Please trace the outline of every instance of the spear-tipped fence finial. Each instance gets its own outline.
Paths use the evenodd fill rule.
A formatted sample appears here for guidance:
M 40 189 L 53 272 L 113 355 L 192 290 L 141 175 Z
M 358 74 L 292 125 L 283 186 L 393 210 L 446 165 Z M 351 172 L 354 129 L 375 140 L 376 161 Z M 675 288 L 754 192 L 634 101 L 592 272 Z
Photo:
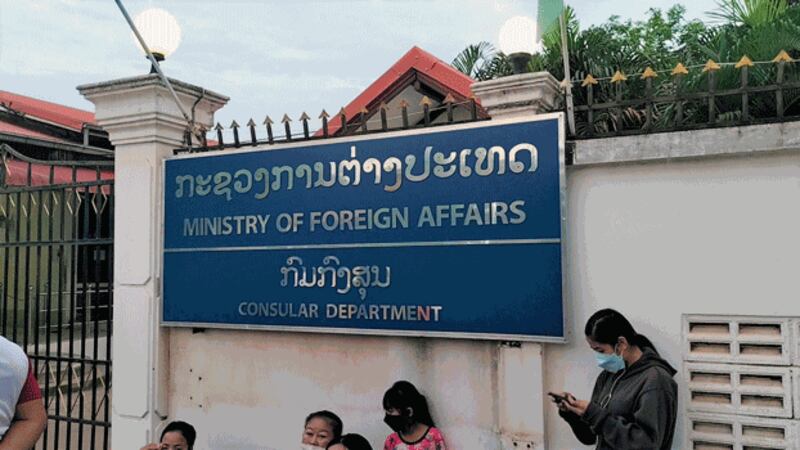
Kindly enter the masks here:
M 342 134 L 346 133 L 347 125 L 347 115 L 344 107 L 342 107 L 339 112 L 338 115 L 340 119 L 340 134 Z
M 311 118 L 308 116 L 306 112 L 305 113 L 304 111 L 299 119 L 303 124 L 303 131 L 304 137 L 305 139 L 309 139 L 310 135 L 308 122 Z
M 611 83 L 620 83 L 627 80 L 627 76 L 620 70 L 617 70 L 614 74 L 611 79 Z
M 794 61 L 789 54 L 784 50 L 781 50 L 777 56 L 772 61 L 777 64 L 776 83 L 778 88 L 775 92 L 776 115 L 778 119 L 783 119 L 785 113 L 784 108 L 784 92 L 783 88 L 786 64 Z
M 775 58 L 771 61 L 775 63 L 786 62 L 792 62 L 793 60 L 790 55 L 785 51 L 787 50 L 781 50 L 775 57 Z
M 272 126 L 274 123 L 272 119 L 267 115 L 264 120 L 263 123 L 266 127 L 268 138 L 268 143 L 273 145 L 274 141 L 274 137 L 273 133 Z
M 200 144 L 203 149 L 207 149 L 208 145 L 207 140 L 207 134 L 208 130 L 205 126 L 201 124 L 199 127 L 199 134 L 201 142 Z
M 446 106 L 447 110 L 447 117 L 448 123 L 452 123 L 454 121 L 453 110 L 453 104 L 455 103 L 455 99 L 452 93 L 448 92 L 443 101 Z
M 708 59 L 708 60 L 704 66 L 702 72 L 704 73 L 717 71 L 721 69 L 721 66 L 712 59 Z
M 288 113 L 283 115 L 283 117 L 281 121 L 284 125 L 285 134 L 287 142 L 292 140 L 291 125 L 291 119 L 288 115 Z
M 251 145 L 255 146 L 257 144 L 256 129 L 256 124 L 252 118 L 251 117 L 245 126 L 249 127 L 251 140 Z
M 471 120 L 476 121 L 474 120 L 478 120 L 478 108 L 477 99 L 474 94 L 471 94 L 469 98 L 470 102 L 470 106 Z
M 219 148 L 223 148 L 224 144 L 223 139 L 223 131 L 224 129 L 222 125 L 218 122 L 214 129 L 216 130 L 217 134 L 217 139 Z
M 671 72 L 671 75 L 675 76 L 680 75 L 688 75 L 688 70 L 684 65 L 684 64 L 679 62 Z
M 641 76 L 641 79 L 648 79 L 655 78 L 658 76 L 657 72 L 653 70 L 649 65 L 644 71 Z
M 380 109 L 381 127 L 382 130 L 385 131 L 388 129 L 388 121 L 387 114 L 388 106 L 385 102 L 381 102 L 379 109 Z
M 430 108 L 432 104 L 431 99 L 427 96 L 423 96 L 419 104 L 423 107 L 424 122 L 425 126 L 429 126 L 431 121 L 430 118 Z
M 367 107 L 362 107 L 359 112 L 359 121 L 361 124 L 361 128 L 362 132 L 367 133 L 368 131 L 367 123 L 367 119 L 369 111 L 365 108 Z
M 746 55 L 745 55 L 733 66 L 737 69 L 740 69 L 744 67 L 753 67 L 754 65 L 753 61 Z
M 407 129 L 409 126 L 408 108 L 409 104 L 405 99 L 402 99 L 400 103 L 402 119 L 402 125 L 403 129 Z
M 184 132 L 184 143 L 186 147 L 186 148 L 191 149 L 193 146 L 192 138 L 192 134 L 190 130 L 186 129 Z
M 319 116 L 322 122 L 323 135 L 324 137 L 328 137 L 329 133 L 328 128 L 328 120 L 330 116 L 324 108 Z
M 599 83 L 597 79 L 596 80 L 590 72 L 589 74 L 587 74 L 583 81 L 581 83 L 581 87 L 586 87 L 592 85 L 596 85 Z
M 238 131 L 239 125 L 234 119 L 229 127 L 233 130 L 234 140 L 234 146 L 238 148 L 239 146 L 240 148 L 240 143 Z

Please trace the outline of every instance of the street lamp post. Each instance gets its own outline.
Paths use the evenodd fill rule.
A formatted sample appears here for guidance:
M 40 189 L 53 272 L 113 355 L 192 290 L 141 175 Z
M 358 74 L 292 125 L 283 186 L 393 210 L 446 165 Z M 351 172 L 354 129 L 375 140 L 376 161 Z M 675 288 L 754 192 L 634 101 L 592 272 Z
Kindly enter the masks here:
M 131 28 L 135 42 L 151 62 L 151 69 L 150 74 L 157 74 L 169 91 L 175 101 L 176 105 L 182 114 L 187 124 L 187 131 L 194 133 L 195 124 L 193 119 L 188 115 L 169 80 L 160 69 L 159 61 L 163 61 L 167 55 L 175 51 L 180 43 L 181 34 L 180 27 L 174 17 L 166 11 L 157 8 L 153 8 L 144 11 L 137 16 L 136 22 L 131 19 L 121 0 L 114 0 Z M 145 36 L 139 31 L 140 27 L 145 30 Z
M 157 8 L 150 8 L 138 14 L 134 20 L 134 23 L 141 36 L 150 50 L 155 60 L 159 62 L 164 61 L 166 57 L 175 52 L 180 44 L 181 38 L 181 29 L 175 17 L 165 10 Z M 147 53 L 137 38 L 134 35 L 134 40 L 142 52 Z M 151 73 L 157 73 L 155 67 L 151 66 Z
M 531 59 L 532 55 L 538 52 L 540 47 L 537 41 L 537 24 L 533 19 L 522 16 L 516 16 L 506 21 L 500 30 L 499 39 L 499 44 L 500 48 L 510 59 L 514 73 L 519 74 L 525 73 L 530 71 L 528 66 Z
M 496 79 L 479 82 L 472 85 L 472 91 L 480 100 L 481 104 L 493 119 L 521 117 L 553 111 L 557 109 L 560 89 L 557 80 L 547 71 L 531 73 L 530 66 L 532 55 L 540 51 L 541 46 L 537 39 L 537 24 L 532 18 L 520 16 L 510 18 L 501 28 L 499 38 L 500 49 L 508 56 L 512 63 L 514 75 L 501 77 Z

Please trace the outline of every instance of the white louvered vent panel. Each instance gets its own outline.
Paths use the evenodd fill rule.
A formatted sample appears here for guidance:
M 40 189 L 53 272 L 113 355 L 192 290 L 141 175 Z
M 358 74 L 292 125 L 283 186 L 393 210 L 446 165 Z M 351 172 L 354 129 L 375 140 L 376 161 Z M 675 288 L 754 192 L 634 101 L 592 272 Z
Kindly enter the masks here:
M 783 419 L 770 419 L 751 417 L 745 417 L 700 413 L 690 413 L 687 436 L 687 449 L 702 450 L 800 450 L 800 445 L 798 441 L 798 425 L 799 421 Z
M 701 412 L 711 412 L 766 417 L 793 418 L 792 380 L 792 370 L 788 367 L 755 366 L 739 365 L 688 363 L 685 366 L 685 377 L 690 411 Z
M 742 364 L 761 364 L 787 366 L 792 365 L 792 322 L 790 318 L 711 315 L 686 315 L 684 319 L 684 359 L 688 361 Z
M 793 375 L 793 392 L 794 396 L 793 400 L 794 404 L 794 419 L 800 419 L 800 367 L 796 367 L 792 369 Z M 797 431 L 800 433 L 800 430 Z

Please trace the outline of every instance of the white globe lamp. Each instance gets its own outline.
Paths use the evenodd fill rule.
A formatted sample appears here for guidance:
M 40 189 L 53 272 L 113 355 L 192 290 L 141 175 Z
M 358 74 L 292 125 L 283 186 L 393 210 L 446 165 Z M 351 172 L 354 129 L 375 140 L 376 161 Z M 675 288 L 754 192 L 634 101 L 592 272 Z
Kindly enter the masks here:
M 500 29 L 499 40 L 499 48 L 510 58 L 515 75 L 516 74 L 524 73 L 528 71 L 528 64 L 533 54 L 538 52 L 540 47 L 537 41 L 537 22 L 529 17 L 521 16 L 509 18 Z
M 150 8 L 139 13 L 134 20 L 134 24 L 148 47 L 157 61 L 162 61 L 168 56 L 175 52 L 180 44 L 181 38 L 181 30 L 177 21 L 173 15 L 163 9 L 157 8 Z M 134 35 L 134 39 L 141 52 L 146 52 Z

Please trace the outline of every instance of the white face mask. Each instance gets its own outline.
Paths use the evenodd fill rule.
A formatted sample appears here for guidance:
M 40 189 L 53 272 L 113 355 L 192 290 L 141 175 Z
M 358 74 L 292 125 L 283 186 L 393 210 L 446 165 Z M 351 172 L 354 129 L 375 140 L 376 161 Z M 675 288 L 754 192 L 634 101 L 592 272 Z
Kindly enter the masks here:
M 309 444 L 301 444 L 301 450 L 327 450 L 323 447 L 321 447 Z

